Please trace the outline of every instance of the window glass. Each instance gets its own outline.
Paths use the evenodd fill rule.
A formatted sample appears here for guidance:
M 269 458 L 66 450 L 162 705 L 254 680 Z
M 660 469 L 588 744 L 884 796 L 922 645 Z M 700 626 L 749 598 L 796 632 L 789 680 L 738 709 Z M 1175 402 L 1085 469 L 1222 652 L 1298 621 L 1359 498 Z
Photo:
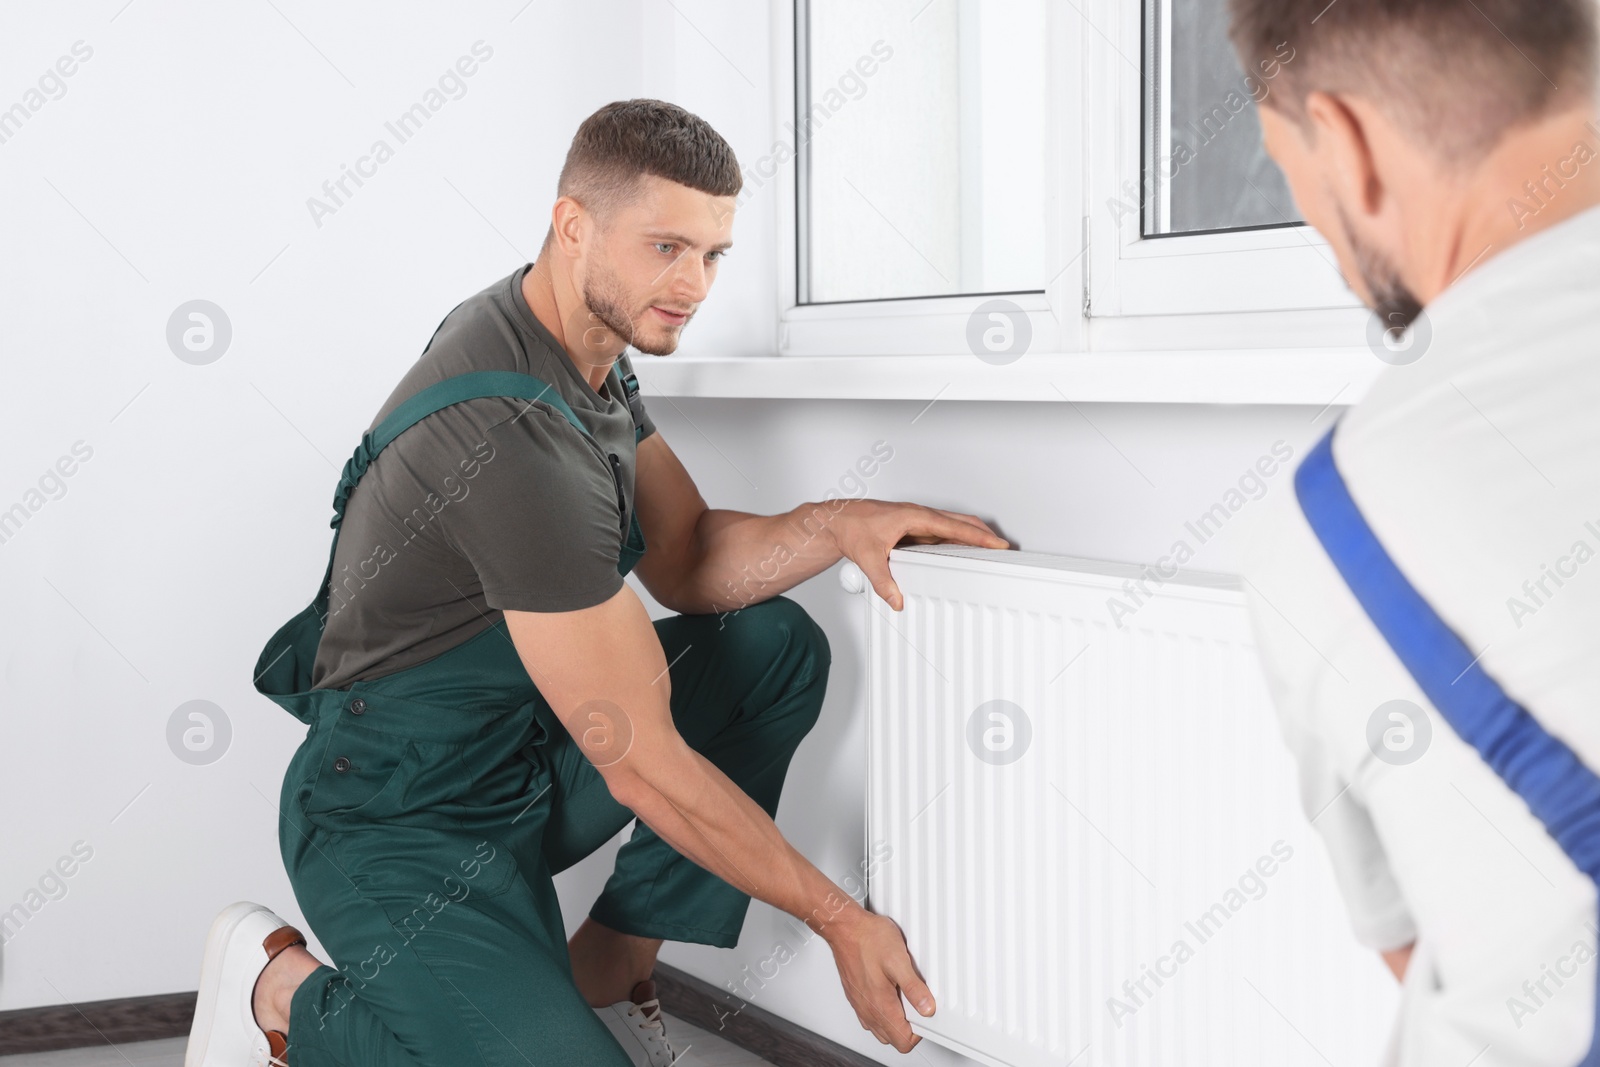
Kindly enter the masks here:
M 797 5 L 800 79 L 793 136 L 799 156 L 800 303 L 814 303 L 1043 290 L 1044 282 L 1045 0 L 809 0 Z
M 1242 70 L 1227 35 L 1227 0 L 1145 0 L 1145 111 L 1143 232 L 1146 237 L 1201 232 L 1234 230 L 1303 223 L 1284 178 L 1260 144 L 1259 102 L 1275 91 L 1281 64 L 1248 72 Z M 1293 63 L 1294 48 L 1286 42 L 1279 53 L 1284 62 Z

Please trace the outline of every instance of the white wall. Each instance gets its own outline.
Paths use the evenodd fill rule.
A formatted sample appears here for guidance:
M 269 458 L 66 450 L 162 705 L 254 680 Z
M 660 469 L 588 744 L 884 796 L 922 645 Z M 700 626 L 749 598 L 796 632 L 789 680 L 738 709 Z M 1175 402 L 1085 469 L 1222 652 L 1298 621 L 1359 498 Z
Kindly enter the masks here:
M 0 545 L 4 837 L 0 861 L 0 910 L 17 903 L 78 840 L 93 854 L 5 945 L 0 961 L 0 1009 L 192 989 L 208 919 L 225 903 L 247 897 L 296 914 L 278 853 L 275 805 L 283 770 L 305 728 L 253 691 L 251 669 L 273 629 L 310 600 L 328 554 L 330 503 L 339 472 L 375 410 L 454 304 L 537 254 L 565 147 L 580 120 L 602 103 L 641 92 L 647 27 L 637 0 L 476 4 L 215 4 L 178 0 L 11 6 L 0 19 L 1 111 L 81 40 L 89 58 L 0 145 L 0 192 L 6 207 L 0 286 L 8 331 L 1 398 L 0 511 L 28 502 L 42 475 L 81 440 L 90 457 Z M 219 304 L 232 324 L 231 347 L 209 366 L 182 362 L 167 345 L 167 319 L 179 305 L 198 297 Z M 215 702 L 231 724 L 231 744 L 218 762 L 194 767 L 173 756 L 165 731 L 174 709 L 195 698 Z M 481 40 L 492 54 L 405 144 L 384 129 Z M 306 201 L 384 137 L 396 151 L 337 212 L 315 224 Z
M 1 109 L 81 39 L 94 53 L 0 150 L 7 231 L 0 272 L 9 335 L 1 394 L 0 510 L 28 500 L 43 473 L 82 440 L 93 453 L 0 549 L 0 710 L 4 757 L 0 909 L 19 902 L 78 840 L 94 852 L 0 952 L 0 1009 L 193 989 L 204 930 L 215 910 L 236 898 L 258 899 L 299 920 L 277 850 L 275 796 L 303 727 L 252 690 L 251 667 L 271 630 L 308 601 L 327 557 L 331 493 L 340 468 L 374 411 L 450 307 L 536 253 L 564 149 L 579 120 L 608 99 L 661 95 L 704 115 L 748 161 L 771 148 L 766 6 L 746 0 L 628 0 L 476 4 L 210 5 L 194 0 L 110 0 L 76 9 L 11 10 L 0 25 Z M 870 494 L 982 513 L 1021 548 L 1125 560 L 1155 559 L 1278 438 L 1301 449 L 1334 415 L 1298 408 L 1032 404 L 687 400 L 653 397 L 651 414 L 714 505 L 771 513 L 825 495 L 876 439 L 895 448 Z M 778 824 L 823 871 L 842 881 L 862 859 L 862 715 L 858 606 L 828 572 L 792 593 L 829 629 L 835 661 L 822 721 L 797 755 Z M 771 185 L 742 207 L 731 256 L 683 351 L 741 356 L 772 351 L 776 276 Z M 494 55 L 339 211 L 315 226 L 305 204 L 481 38 Z M 901 1060 L 858 1028 L 822 944 L 811 942 L 753 1002 L 888 1062 Z M 738 950 L 669 945 L 662 958 L 719 984 L 804 932 L 799 924 L 756 902 Z M 172 310 L 195 297 L 220 304 L 233 324 L 231 348 L 206 367 L 179 361 L 164 336 Z M 168 749 L 167 721 L 181 703 L 212 700 L 232 724 L 231 747 L 212 765 L 189 766 Z M 575 926 L 605 875 L 609 847 L 562 878 L 563 906 Z M 1238 569 L 1231 529 L 1199 550 L 1196 568 Z M 930 1063 L 963 1062 L 924 1043 Z

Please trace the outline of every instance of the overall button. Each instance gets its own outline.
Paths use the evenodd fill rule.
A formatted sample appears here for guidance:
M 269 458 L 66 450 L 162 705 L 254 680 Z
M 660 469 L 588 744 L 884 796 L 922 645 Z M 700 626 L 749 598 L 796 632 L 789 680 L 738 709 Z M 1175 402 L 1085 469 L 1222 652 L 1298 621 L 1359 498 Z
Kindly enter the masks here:
M 341 756 L 334 761 L 334 770 L 341 773 L 348 771 L 351 765 L 348 758 Z
M 356 697 L 350 702 L 349 709 L 352 714 L 359 715 L 363 714 L 367 709 L 367 703 L 362 697 Z

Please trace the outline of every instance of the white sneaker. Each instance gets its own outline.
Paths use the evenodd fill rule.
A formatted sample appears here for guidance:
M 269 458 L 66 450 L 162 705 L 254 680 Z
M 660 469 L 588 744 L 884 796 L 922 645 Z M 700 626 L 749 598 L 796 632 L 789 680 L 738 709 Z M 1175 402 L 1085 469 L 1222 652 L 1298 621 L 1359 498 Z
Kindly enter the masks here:
M 252 1006 L 256 983 L 269 962 L 288 947 L 306 944 L 303 934 L 263 906 L 241 901 L 224 909 L 212 923 L 205 946 L 197 1005 L 184 1060 L 185 1067 L 286 1067 L 287 1038 L 280 1030 L 264 1032 L 256 1020 Z
M 654 981 L 647 979 L 636 984 L 632 991 L 632 999 L 617 1002 L 607 1007 L 593 1009 L 637 1067 L 672 1067 L 678 1060 L 679 1053 L 675 1053 L 667 1038 Z

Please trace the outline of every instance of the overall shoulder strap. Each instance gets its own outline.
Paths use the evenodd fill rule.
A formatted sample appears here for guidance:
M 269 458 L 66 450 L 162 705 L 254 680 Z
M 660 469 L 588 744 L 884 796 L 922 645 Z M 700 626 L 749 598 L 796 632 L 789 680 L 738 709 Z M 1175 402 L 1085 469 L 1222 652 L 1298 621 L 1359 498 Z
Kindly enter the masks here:
M 1406 578 L 1384 548 L 1355 503 L 1333 459 L 1331 430 L 1305 458 L 1295 476 L 1296 495 L 1314 533 L 1370 619 L 1444 719 L 1525 802 L 1579 869 L 1600 881 L 1600 780 L 1564 742 L 1552 735 L 1481 668 L 1478 658 Z
M 617 357 L 616 364 L 619 378 L 622 383 L 626 401 L 630 410 L 635 430 L 635 444 L 642 438 L 643 432 L 644 408 L 639 383 L 628 356 L 625 351 Z
M 279 629 L 261 653 L 255 669 L 256 690 L 272 698 L 305 722 L 313 721 L 316 705 L 311 695 L 311 675 L 330 604 L 330 588 L 342 521 L 349 496 L 374 458 L 391 442 L 422 419 L 453 404 L 482 397 L 505 396 L 546 403 L 560 413 L 583 434 L 590 432 L 552 386 L 535 376 L 507 371 L 478 371 L 455 376 L 427 387 L 402 403 L 376 427 L 366 433 L 345 466 L 334 499 L 333 534 L 327 568 L 312 603 Z
M 493 396 L 505 396 L 540 401 L 556 409 L 580 432 L 588 436 L 589 430 L 554 388 L 536 376 L 515 371 L 476 371 L 454 376 L 427 387 L 403 402 L 374 429 L 365 433 L 344 469 L 333 500 L 334 515 L 329 524 L 336 529 L 340 526 L 349 496 L 374 458 L 399 435 L 426 417 L 454 404 L 467 400 Z

